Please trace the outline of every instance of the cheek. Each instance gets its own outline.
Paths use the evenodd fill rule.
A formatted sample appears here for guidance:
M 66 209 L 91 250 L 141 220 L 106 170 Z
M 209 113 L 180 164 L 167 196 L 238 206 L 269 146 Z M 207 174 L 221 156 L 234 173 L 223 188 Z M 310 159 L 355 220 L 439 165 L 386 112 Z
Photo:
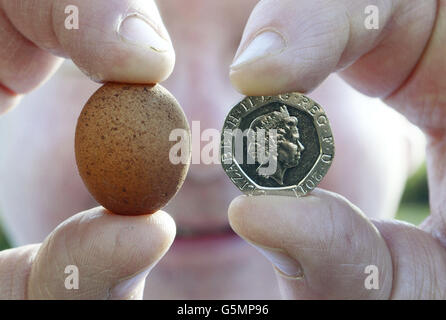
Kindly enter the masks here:
M 280 147 L 278 153 L 278 160 L 281 161 L 286 162 L 290 159 L 288 151 L 286 147 Z

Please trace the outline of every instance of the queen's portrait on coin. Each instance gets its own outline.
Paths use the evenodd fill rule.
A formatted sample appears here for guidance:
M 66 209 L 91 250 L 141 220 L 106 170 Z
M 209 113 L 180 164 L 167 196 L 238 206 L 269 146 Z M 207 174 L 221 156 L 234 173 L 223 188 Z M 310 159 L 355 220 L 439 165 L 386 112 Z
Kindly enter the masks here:
M 298 166 L 302 152 L 305 148 L 300 141 L 299 130 L 297 126 L 299 120 L 295 117 L 290 115 L 285 104 L 278 111 L 274 111 L 260 116 L 254 119 L 250 125 L 249 130 L 254 138 L 249 140 L 247 152 L 250 157 L 256 161 L 259 165 L 256 170 L 259 175 L 275 180 L 279 185 L 283 185 L 284 176 L 287 169 Z

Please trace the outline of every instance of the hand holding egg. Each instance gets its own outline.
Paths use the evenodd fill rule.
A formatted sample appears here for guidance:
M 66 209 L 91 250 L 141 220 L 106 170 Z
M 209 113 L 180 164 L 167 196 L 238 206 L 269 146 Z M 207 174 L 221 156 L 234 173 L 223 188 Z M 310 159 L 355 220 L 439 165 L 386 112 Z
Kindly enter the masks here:
M 80 175 L 92 196 L 107 209 L 117 214 L 128 215 L 150 214 L 155 212 L 167 204 L 180 188 L 187 174 L 190 156 L 190 130 L 184 113 L 177 101 L 162 85 L 144 85 L 108 83 L 97 90 L 88 101 L 81 112 L 76 128 L 75 143 L 76 161 Z M 169 141 L 170 132 L 175 129 L 182 129 L 187 133 L 184 138 L 187 146 L 187 159 L 185 163 L 173 164 L 169 159 L 170 149 L 177 141 Z

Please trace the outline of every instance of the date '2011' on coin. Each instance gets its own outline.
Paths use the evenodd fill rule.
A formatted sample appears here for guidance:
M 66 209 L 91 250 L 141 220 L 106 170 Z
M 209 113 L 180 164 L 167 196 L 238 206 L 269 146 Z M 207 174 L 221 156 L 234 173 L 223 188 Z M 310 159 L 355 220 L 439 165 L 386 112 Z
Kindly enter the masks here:
M 311 99 L 299 93 L 290 93 L 274 96 L 255 96 L 247 97 L 240 102 L 230 111 L 225 120 L 221 136 L 221 162 L 224 170 L 234 184 L 244 193 L 250 195 L 259 195 L 263 194 L 274 195 L 302 196 L 314 189 L 326 174 L 334 157 L 334 141 L 328 119 L 322 107 Z

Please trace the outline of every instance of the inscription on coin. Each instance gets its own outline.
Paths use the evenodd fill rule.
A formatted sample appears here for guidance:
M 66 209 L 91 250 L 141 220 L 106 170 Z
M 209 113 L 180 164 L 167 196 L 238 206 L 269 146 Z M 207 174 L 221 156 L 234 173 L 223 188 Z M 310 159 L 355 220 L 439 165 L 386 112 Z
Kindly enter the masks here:
M 247 194 L 273 194 L 299 196 L 304 195 L 316 187 L 328 170 L 334 157 L 334 141 L 329 124 L 329 120 L 321 106 L 309 98 L 299 93 L 290 93 L 274 96 L 246 97 L 231 110 L 226 118 L 222 132 L 221 143 L 221 160 L 223 168 L 233 183 L 243 192 Z

